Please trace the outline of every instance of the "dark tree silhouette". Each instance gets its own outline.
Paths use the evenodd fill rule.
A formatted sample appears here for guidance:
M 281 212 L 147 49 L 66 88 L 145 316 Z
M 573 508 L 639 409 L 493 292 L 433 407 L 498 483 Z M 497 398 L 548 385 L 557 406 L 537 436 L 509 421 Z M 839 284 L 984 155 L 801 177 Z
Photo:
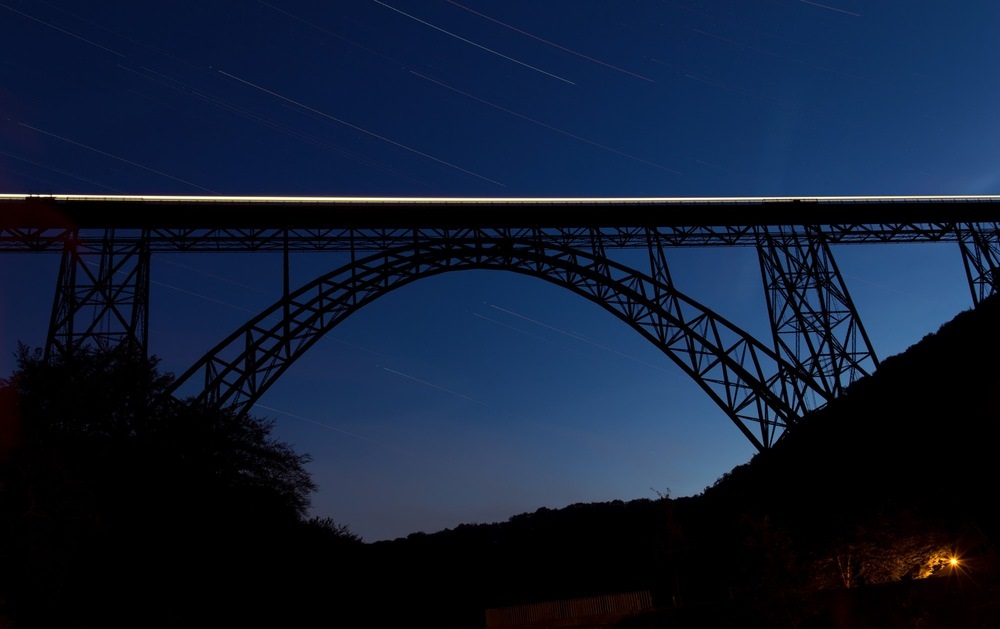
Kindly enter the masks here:
M 316 488 L 304 467 L 309 458 L 271 437 L 271 422 L 222 410 L 186 406 L 163 395 L 173 376 L 158 372 L 156 358 L 146 358 L 124 347 L 106 351 L 81 350 L 70 359 L 45 361 L 39 352 L 20 346 L 14 375 L 0 381 L 0 532 L 0 564 L 4 564 L 0 615 L 9 614 L 22 626 L 55 626 L 71 619 L 73 626 L 108 625 L 117 616 L 122 624 L 149 625 L 155 618 L 135 614 L 137 609 L 183 609 L 209 602 L 220 608 L 220 597 L 227 597 L 230 610 L 258 594 L 249 589 L 249 581 L 271 579 L 283 556 L 281 549 L 305 523 L 310 495 Z

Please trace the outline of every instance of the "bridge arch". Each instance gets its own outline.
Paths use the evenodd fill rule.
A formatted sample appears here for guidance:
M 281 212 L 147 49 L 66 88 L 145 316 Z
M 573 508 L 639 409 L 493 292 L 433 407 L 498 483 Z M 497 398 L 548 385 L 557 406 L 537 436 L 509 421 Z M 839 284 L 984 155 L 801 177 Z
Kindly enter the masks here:
M 676 290 L 664 273 L 659 279 L 605 257 L 596 242 L 592 250 L 527 239 L 494 237 L 450 240 L 416 241 L 349 262 L 287 294 L 215 346 L 174 382 L 172 392 L 197 379 L 201 381 L 194 403 L 232 407 L 244 414 L 293 362 L 340 322 L 378 297 L 417 280 L 451 271 L 479 269 L 507 270 L 539 278 L 572 291 L 615 315 L 655 345 L 699 385 L 759 450 L 767 448 L 808 409 L 808 399 L 828 400 L 820 387 L 804 372 L 725 319 Z

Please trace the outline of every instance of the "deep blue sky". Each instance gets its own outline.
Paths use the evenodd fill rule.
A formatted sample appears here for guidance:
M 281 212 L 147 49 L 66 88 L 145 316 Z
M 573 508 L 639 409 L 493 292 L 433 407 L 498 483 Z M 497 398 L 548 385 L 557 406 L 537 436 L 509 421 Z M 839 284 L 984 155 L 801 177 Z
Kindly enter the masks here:
M 1000 4 L 986 0 L 957 3 L 844 0 L 499 2 L 430 0 L 100 2 L 0 0 L 0 193 L 442 196 L 782 196 L 1000 193 L 998 35 Z M 324 339 L 263 398 L 258 413 L 277 419 L 279 435 L 316 459 L 310 467 L 320 485 L 314 512 L 343 522 L 370 541 L 584 501 L 695 494 L 753 454 L 750 445 L 698 388 L 631 330 L 597 307 L 543 282 L 506 273 L 468 272 L 427 279 L 393 293 L 360 312 Z M 278 296 L 281 269 L 268 256 L 176 256 L 154 259 L 151 345 L 166 369 L 177 372 Z M 902 246 L 837 248 L 838 259 L 880 356 L 898 353 L 971 303 L 955 247 Z M 758 266 L 752 250 L 677 251 L 670 259 L 678 287 L 751 331 L 767 335 Z M 56 256 L 0 257 L 0 373 L 10 373 L 15 342 L 43 343 L 53 293 Z M 309 255 L 292 260 L 296 279 L 303 282 L 342 263 L 333 256 Z

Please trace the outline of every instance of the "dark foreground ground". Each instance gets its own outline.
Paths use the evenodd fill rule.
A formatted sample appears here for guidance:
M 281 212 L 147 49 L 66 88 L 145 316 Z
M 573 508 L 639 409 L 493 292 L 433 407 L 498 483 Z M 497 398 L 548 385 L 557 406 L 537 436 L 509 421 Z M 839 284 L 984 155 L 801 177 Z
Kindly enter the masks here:
M 303 519 L 313 485 L 297 452 L 269 438 L 269 423 L 209 409 L 154 404 L 169 378 L 129 353 L 97 355 L 64 366 L 25 356 L 17 376 L 0 384 L 0 619 L 0 629 L 48 627 L 394 627 L 483 628 L 486 609 L 647 590 L 657 610 L 619 623 L 619 628 L 861 628 L 963 629 L 1000 627 L 1000 518 L 995 507 L 996 443 L 993 434 L 1000 416 L 1000 298 L 995 296 L 928 336 L 904 354 L 886 359 L 874 375 L 852 384 L 843 396 L 800 421 L 774 448 L 735 468 L 698 496 L 543 508 L 493 524 L 466 524 L 448 530 L 367 545 L 336 524 Z M 952 554 L 962 557 L 958 569 L 946 564 Z
M 995 577 L 985 579 L 966 574 L 875 586 L 819 592 L 805 597 L 784 598 L 779 595 L 773 600 L 761 603 L 742 602 L 696 605 L 674 609 L 663 609 L 622 621 L 615 629 L 703 629 L 707 627 L 728 629 L 773 628 L 823 629 L 992 629 L 1000 626 L 1000 584 Z

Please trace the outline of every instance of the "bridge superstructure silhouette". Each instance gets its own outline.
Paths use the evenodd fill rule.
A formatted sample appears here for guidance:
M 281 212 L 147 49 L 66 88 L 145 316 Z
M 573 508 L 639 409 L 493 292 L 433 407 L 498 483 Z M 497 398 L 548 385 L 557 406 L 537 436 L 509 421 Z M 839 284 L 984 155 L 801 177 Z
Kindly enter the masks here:
M 466 269 L 500 269 L 533 276 L 570 290 L 604 308 L 635 329 L 693 378 L 758 449 L 767 449 L 805 413 L 834 400 L 853 381 L 874 371 L 879 362 L 830 249 L 836 244 L 955 243 L 960 249 L 974 305 L 997 291 L 1000 280 L 1000 197 L 929 197 L 513 199 L 97 196 L 71 195 L 0 195 L 0 252 L 49 252 L 62 256 L 45 350 L 48 357 L 68 356 L 82 346 L 129 346 L 146 353 L 148 340 L 150 266 L 155 253 L 282 252 L 284 288 L 273 304 L 220 342 L 175 381 L 174 390 L 192 382 L 199 385 L 195 403 L 226 406 L 244 414 L 292 363 L 341 321 L 384 294 L 425 277 Z M 676 289 L 667 262 L 671 247 L 753 247 L 758 253 L 772 336 L 760 340 Z M 289 265 L 295 252 L 335 251 L 348 254 L 350 261 L 298 287 L 290 284 Z M 645 251 L 641 268 L 615 261 L 608 251 L 622 247 Z

